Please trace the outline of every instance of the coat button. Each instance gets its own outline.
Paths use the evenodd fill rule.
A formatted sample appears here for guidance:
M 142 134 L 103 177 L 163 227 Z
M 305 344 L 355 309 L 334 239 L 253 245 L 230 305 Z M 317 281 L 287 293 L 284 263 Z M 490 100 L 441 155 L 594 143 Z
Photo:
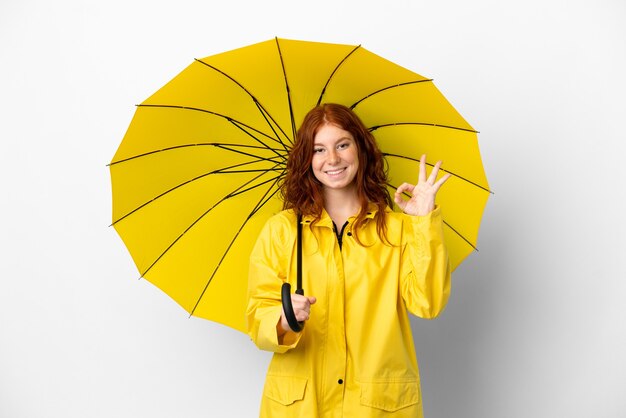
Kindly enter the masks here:
M 343 379 L 339 379 L 338 382 L 338 384 L 343 384 Z
M 348 236 L 352 236 L 352 233 L 350 232 L 347 233 Z

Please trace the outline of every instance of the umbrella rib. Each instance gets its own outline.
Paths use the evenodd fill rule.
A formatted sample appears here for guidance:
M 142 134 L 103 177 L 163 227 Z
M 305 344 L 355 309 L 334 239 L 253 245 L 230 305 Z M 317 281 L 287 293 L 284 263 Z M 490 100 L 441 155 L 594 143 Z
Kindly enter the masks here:
M 357 50 L 362 47 L 359 45 L 355 47 L 339 62 L 330 75 L 321 91 L 319 98 L 317 102 L 317 106 L 321 105 L 322 99 L 330 82 L 332 78 L 338 70 L 341 65 Z
M 265 182 L 266 183 L 274 180 L 274 184 L 268 188 L 264 195 L 250 213 L 249 217 L 253 216 L 259 210 L 281 189 L 277 187 L 268 198 L 269 190 L 272 190 L 276 184 L 278 184 L 286 175 L 284 171 L 281 174 Z
M 215 208 L 222 203 L 231 197 L 240 194 L 239 190 L 245 186 L 246 186 L 266 173 L 262 173 L 257 176 L 239 187 L 221 199 L 210 208 L 208 209 L 202 214 L 194 221 L 173 241 L 168 246 L 150 265 L 141 275 L 143 278 L 173 246 L 192 228 L 205 216 Z M 269 181 L 265 181 L 245 190 L 247 191 L 251 190 L 257 187 L 259 187 L 268 182 Z M 270 179 L 270 181 L 274 179 Z
M 273 168 L 267 169 L 232 171 L 223 171 L 225 170 L 229 170 L 258 162 L 259 161 L 253 161 L 251 162 L 247 162 L 226 167 L 206 173 L 200 175 L 179 184 L 165 191 L 146 202 L 114 221 L 110 226 L 113 226 L 124 219 L 171 192 L 193 182 L 213 174 L 226 174 L 249 172 L 259 172 L 262 174 L 269 171 L 282 171 L 282 169 L 276 167 L 282 163 L 277 163 Z M 257 177 L 249 181 L 254 181 Z M 268 159 L 265 161 L 272 161 Z
M 269 120 L 264 110 L 260 107 L 259 103 L 254 102 L 256 103 L 255 104 L 266 121 L 266 122 L 270 128 L 274 133 L 276 137 L 276 141 L 281 144 L 284 150 L 287 151 L 287 145 L 280 139 L 280 135 L 275 130 L 273 125 Z M 285 134 L 284 133 L 281 128 L 281 133 Z
M 474 245 L 466 238 L 461 234 L 447 222 L 444 219 L 443 223 L 462 239 L 476 251 L 478 252 L 479 251 L 477 247 Z
M 253 173 L 276 172 L 284 172 L 284 168 L 275 168 L 267 169 L 263 168 L 261 169 L 239 170 L 232 170 L 233 167 L 226 167 L 226 168 L 214 171 L 212 174 L 228 174 L 249 173 Z
M 434 123 L 420 122 L 397 122 L 395 123 L 383 124 L 370 127 L 368 129 L 372 132 L 380 128 L 400 126 L 409 125 L 413 125 L 426 126 L 440 128 L 458 130 L 466 132 L 474 133 L 478 134 L 479 132 L 475 130 L 447 125 L 443 125 Z
M 243 189 L 237 191 L 228 195 L 227 198 L 233 197 L 242 194 L 260 186 L 261 186 L 274 180 L 278 181 L 278 180 L 284 176 L 277 176 L 277 177 L 267 180 L 263 181 L 263 182 L 253 186 Z
M 445 225 L 449 228 L 464 241 L 469 245 L 476 251 L 478 251 L 478 250 L 475 245 L 471 242 L 453 227 L 447 222 L 443 220 L 444 225 Z M 397 187 L 387 182 L 387 186 L 397 191 Z M 404 192 L 403 194 L 409 197 L 411 196 L 408 193 Z
M 275 42 L 278 52 L 280 60 L 286 88 L 288 104 L 289 104 L 289 108 L 291 124 L 292 132 L 292 137 L 295 141 L 296 136 L 296 132 L 295 121 L 291 97 L 289 85 L 288 81 L 284 62 L 279 42 L 278 37 L 275 37 Z
M 263 145 L 266 149 L 271 150 L 278 155 L 282 155 L 280 150 L 269 147 L 268 145 L 257 139 L 254 135 L 243 127 L 247 128 L 254 129 L 237 121 L 231 121 L 231 123 L 243 132 L 248 135 L 255 140 Z M 287 152 L 287 148 L 284 142 L 280 138 L 278 134 L 271 125 L 268 120 L 268 124 L 276 136 L 276 138 L 271 139 L 281 145 L 283 150 Z M 264 112 L 262 113 L 267 122 L 267 119 Z
M 274 196 L 278 190 L 277 188 L 269 197 L 267 197 L 270 190 L 277 184 L 281 177 L 279 176 L 269 181 L 274 181 L 274 185 L 270 186 L 253 209 L 248 216 L 243 222 L 241 226 L 223 253 L 221 258 L 214 269 L 198 299 L 190 313 L 190 316 L 192 316 L 199 304 L 220 267 L 223 261 L 233 245 L 248 222 L 256 212 Z
M 367 95 L 356 102 L 350 106 L 350 109 L 354 109 L 358 104 L 372 96 L 387 90 L 415 84 L 427 82 L 432 82 L 432 79 L 425 79 L 423 80 L 417 80 L 405 82 L 385 87 L 375 91 Z
M 287 134 L 283 130 L 280 126 L 271 115 L 253 94 L 248 90 L 239 82 L 229 75 L 223 71 L 205 62 L 200 59 L 194 59 L 198 62 L 212 69 L 221 74 L 229 79 L 246 92 L 255 103 L 261 112 L 265 112 L 276 126 L 282 133 L 286 138 L 289 138 Z
M 273 161 L 273 158 L 258 157 L 258 155 L 250 154 L 228 148 L 227 146 L 242 147 L 246 148 L 261 149 L 272 151 L 276 153 L 278 157 L 285 159 L 284 155 L 278 153 L 278 150 L 266 147 L 262 147 L 249 145 L 232 144 L 224 143 L 196 143 L 194 144 L 184 144 L 151 151 L 140 154 L 109 163 L 107 166 L 111 166 L 126 162 L 135 159 L 148 156 L 150 155 L 184 148 L 200 146 L 212 146 L 253 157 L 259 159 L 258 161 L 264 160 L 269 161 Z
M 485 191 L 493 195 L 493 192 L 487 188 L 475 182 L 453 172 L 446 169 L 442 167 L 439 169 L 444 172 L 452 174 L 453 176 Z M 389 153 L 383 153 L 384 156 L 394 157 L 409 160 L 415 162 L 420 162 L 420 159 L 418 159 L 402 155 L 395 154 Z M 427 162 L 426 165 L 432 167 L 435 165 Z
M 236 153 L 237 153 L 255 158 L 257 158 L 257 161 L 268 161 L 275 162 L 274 160 L 277 156 L 283 160 L 281 161 L 286 161 L 286 156 L 277 152 L 277 150 L 266 148 L 266 149 L 276 152 L 276 157 L 269 158 L 263 157 L 253 154 L 248 153 L 234 149 L 228 147 L 231 146 L 236 147 L 240 145 L 232 144 L 216 144 L 216 147 Z M 264 149 L 260 147 L 251 147 L 253 148 Z M 244 147 L 246 146 L 241 146 Z
M 140 104 L 136 107 L 166 108 L 186 110 L 196 111 L 209 114 L 226 119 L 229 122 L 245 132 L 262 145 L 270 149 L 272 148 L 268 146 L 257 137 L 252 135 L 248 132 L 242 129 L 239 125 L 244 126 L 265 137 L 268 139 L 283 145 L 282 141 L 280 139 L 274 138 L 238 120 L 226 115 L 215 112 L 205 109 L 179 105 L 153 104 Z

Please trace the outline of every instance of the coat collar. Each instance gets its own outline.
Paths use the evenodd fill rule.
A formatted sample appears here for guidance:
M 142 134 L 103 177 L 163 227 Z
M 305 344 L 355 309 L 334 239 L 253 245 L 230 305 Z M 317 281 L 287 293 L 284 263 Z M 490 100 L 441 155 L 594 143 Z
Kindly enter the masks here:
M 333 228 L 333 222 L 326 210 L 324 209 L 320 218 L 318 222 L 315 223 L 315 226 L 322 226 L 326 227 Z M 376 204 L 370 202 L 368 206 L 368 211 L 365 217 L 367 219 L 374 219 L 378 210 L 378 208 Z M 302 223 L 305 225 L 313 223 L 315 217 L 311 215 L 303 216 Z M 356 215 L 352 215 L 348 220 L 349 223 L 352 223 L 356 217 Z M 388 207 L 386 207 L 385 212 L 389 212 L 392 210 Z

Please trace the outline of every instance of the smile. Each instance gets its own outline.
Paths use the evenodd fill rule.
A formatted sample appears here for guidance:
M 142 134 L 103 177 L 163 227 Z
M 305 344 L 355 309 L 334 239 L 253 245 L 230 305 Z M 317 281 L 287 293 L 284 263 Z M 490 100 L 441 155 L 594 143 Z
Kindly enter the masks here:
M 326 174 L 332 176 L 337 175 L 341 173 L 347 169 L 345 168 L 340 169 L 331 171 L 326 171 Z

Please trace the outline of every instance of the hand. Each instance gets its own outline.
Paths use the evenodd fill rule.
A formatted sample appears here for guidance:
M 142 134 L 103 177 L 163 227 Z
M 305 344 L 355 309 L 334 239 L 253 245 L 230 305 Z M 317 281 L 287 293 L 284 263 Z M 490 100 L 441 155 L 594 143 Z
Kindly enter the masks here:
M 308 320 L 310 316 L 310 306 L 316 303 L 316 297 L 312 296 L 304 296 L 296 294 L 291 294 L 291 300 L 295 316 L 298 322 L 302 322 Z M 286 319 L 284 310 L 283 310 L 280 318 L 279 325 L 282 330 L 279 330 L 279 336 L 291 329 Z
M 421 155 L 418 184 L 416 185 L 405 183 L 398 187 L 394 196 L 394 201 L 407 215 L 422 216 L 429 214 L 435 208 L 435 198 L 436 194 L 445 181 L 451 177 L 450 173 L 445 174 L 442 178 L 437 181 L 436 180 L 442 161 L 438 161 L 433 168 L 431 173 L 427 179 L 426 164 L 426 155 Z M 411 193 L 411 198 L 405 201 L 402 195 L 405 192 Z

